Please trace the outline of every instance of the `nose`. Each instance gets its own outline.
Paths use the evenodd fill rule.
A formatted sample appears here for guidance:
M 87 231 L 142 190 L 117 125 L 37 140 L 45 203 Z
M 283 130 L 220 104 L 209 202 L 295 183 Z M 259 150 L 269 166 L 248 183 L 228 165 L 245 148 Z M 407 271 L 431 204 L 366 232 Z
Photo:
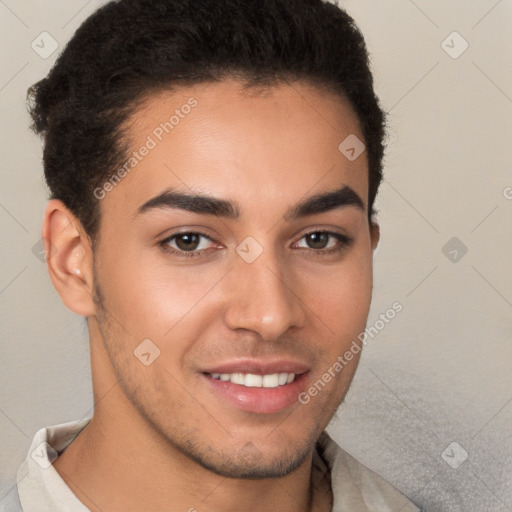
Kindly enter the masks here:
M 242 329 L 248 330 L 258 333 L 261 339 L 268 341 L 274 341 L 284 334 L 290 328 L 299 328 L 303 326 L 306 318 L 305 305 L 300 299 L 299 290 L 294 289 L 292 276 L 290 271 L 284 271 L 282 264 L 272 251 L 264 250 L 260 256 L 252 263 L 248 263 L 236 255 L 233 269 L 228 274 L 228 282 L 224 283 L 228 300 L 225 312 L 225 321 L 228 327 L 233 330 Z

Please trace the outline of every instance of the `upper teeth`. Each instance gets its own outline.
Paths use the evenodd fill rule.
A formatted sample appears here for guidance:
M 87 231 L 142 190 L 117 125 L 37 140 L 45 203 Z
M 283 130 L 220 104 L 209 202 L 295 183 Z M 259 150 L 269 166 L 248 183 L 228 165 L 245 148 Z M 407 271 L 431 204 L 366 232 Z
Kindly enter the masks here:
M 237 373 L 227 374 L 223 374 L 215 373 L 211 374 L 212 378 L 224 381 L 229 381 L 236 384 L 243 385 L 247 387 L 259 387 L 272 388 L 291 383 L 295 378 L 295 373 L 279 373 L 263 375 Z

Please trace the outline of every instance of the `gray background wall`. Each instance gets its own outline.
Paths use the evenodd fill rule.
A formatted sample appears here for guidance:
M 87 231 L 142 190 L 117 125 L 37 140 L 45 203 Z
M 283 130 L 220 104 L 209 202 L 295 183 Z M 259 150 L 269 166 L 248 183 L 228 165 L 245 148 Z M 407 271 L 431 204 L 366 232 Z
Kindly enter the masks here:
M 368 323 L 369 327 L 397 300 L 404 310 L 368 340 L 355 381 L 329 432 L 353 455 L 379 473 L 429 511 L 512 511 L 512 370 L 512 169 L 512 1 L 496 0 L 349 0 L 340 2 L 357 21 L 366 38 L 371 53 L 377 91 L 389 116 L 390 132 L 384 184 L 377 204 L 383 237 L 375 256 L 374 298 Z M 25 456 L 32 437 L 38 428 L 88 416 L 93 412 L 86 322 L 66 310 L 53 288 L 37 251 L 46 193 L 42 178 L 40 141 L 29 132 L 24 102 L 27 87 L 42 77 L 81 22 L 103 2 L 80 0 L 0 0 L 0 231 L 0 329 L 0 498 L 7 490 L 8 482 Z M 30 46 L 35 39 L 39 53 L 51 50 L 50 38 L 41 43 L 41 32 L 48 32 L 60 48 L 45 59 Z

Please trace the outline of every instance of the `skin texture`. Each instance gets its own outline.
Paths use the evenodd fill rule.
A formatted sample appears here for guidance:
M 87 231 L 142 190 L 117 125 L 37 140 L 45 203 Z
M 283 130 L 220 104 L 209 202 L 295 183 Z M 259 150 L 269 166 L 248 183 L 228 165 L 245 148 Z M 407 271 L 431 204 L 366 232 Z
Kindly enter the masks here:
M 363 138 L 356 115 L 344 100 L 302 83 L 282 84 L 259 95 L 245 93 L 235 80 L 153 94 L 138 110 L 127 129 L 134 150 L 142 146 L 157 127 L 193 96 L 198 104 L 166 135 L 140 162 L 100 202 L 102 219 L 95 251 L 79 223 L 60 201 L 50 200 L 44 217 L 43 236 L 53 248 L 48 263 L 51 278 L 67 307 L 88 319 L 95 409 L 94 418 L 53 465 L 80 500 L 93 511 L 188 510 L 228 511 L 277 509 L 281 511 L 330 510 L 331 498 L 328 488 L 314 494 L 310 488 L 311 462 L 315 443 L 346 394 L 359 360 L 358 355 L 305 406 L 297 402 L 274 413 L 246 412 L 223 398 L 210 386 L 202 371 L 212 365 L 244 359 L 287 359 L 307 365 L 306 389 L 331 367 L 365 328 L 372 292 L 372 253 L 379 240 L 378 226 L 367 221 L 368 172 L 365 152 L 352 163 L 337 148 L 350 133 Z M 137 214 L 139 207 L 168 188 L 235 201 L 241 214 L 236 220 L 164 207 Z M 339 189 L 346 184 L 362 198 L 364 210 L 351 205 L 289 221 L 283 217 L 291 207 L 310 196 Z M 195 258 L 166 252 L 161 242 L 175 233 L 200 232 L 212 239 L 202 238 Z M 316 247 L 305 234 L 328 231 L 351 236 L 353 243 L 337 252 L 326 252 L 340 245 L 334 237 Z M 254 262 L 248 264 L 235 250 L 250 235 L 264 250 Z M 133 353 L 145 338 L 161 350 L 159 357 L 146 367 Z M 176 252 L 187 245 L 175 239 L 166 245 Z

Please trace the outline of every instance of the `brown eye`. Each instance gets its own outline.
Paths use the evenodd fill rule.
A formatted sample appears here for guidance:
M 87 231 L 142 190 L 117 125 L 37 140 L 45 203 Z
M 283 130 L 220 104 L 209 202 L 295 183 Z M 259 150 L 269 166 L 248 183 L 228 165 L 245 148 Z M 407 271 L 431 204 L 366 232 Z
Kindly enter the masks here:
M 347 236 L 338 233 L 325 231 L 317 231 L 306 234 L 302 237 L 298 243 L 300 248 L 309 249 L 314 252 L 315 250 L 319 253 L 329 253 L 339 251 L 349 246 L 353 241 L 353 239 Z M 304 241 L 305 245 L 300 242 Z
M 310 248 L 315 249 L 323 249 L 328 246 L 329 239 L 331 235 L 325 232 L 316 232 L 309 234 L 305 237 Z
M 181 234 L 174 237 L 176 245 L 180 250 L 187 251 L 196 250 L 199 244 L 200 240 L 200 235 L 193 233 L 187 233 L 185 234 Z
M 164 250 L 178 256 L 184 256 L 188 257 L 195 256 L 202 256 L 210 247 L 212 240 L 206 235 L 201 233 L 191 232 L 185 232 L 172 235 L 161 242 L 159 244 Z

